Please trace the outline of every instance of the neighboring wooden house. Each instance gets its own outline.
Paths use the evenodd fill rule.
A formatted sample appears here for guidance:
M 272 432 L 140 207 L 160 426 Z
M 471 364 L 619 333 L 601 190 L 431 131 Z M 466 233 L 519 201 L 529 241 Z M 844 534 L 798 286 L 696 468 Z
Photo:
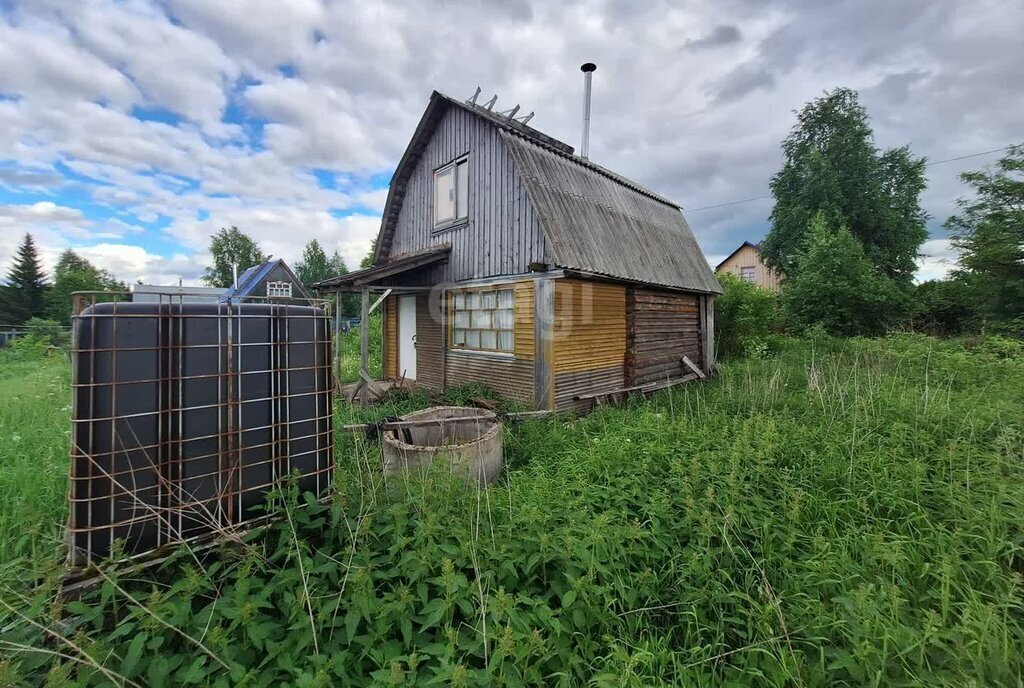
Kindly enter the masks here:
M 372 267 L 325 281 L 316 286 L 322 291 L 363 291 L 364 312 L 370 311 L 368 291 L 384 292 L 384 377 L 412 380 L 434 391 L 473 382 L 483 383 L 499 394 L 540 410 L 590 406 L 588 396 L 689 375 L 683 356 L 705 371 L 713 369 L 713 297 L 721 290 L 678 205 L 574 153 L 573 148 L 507 116 L 434 92 L 390 183 Z
M 282 259 L 276 259 L 247 269 L 239 276 L 235 285 L 223 291 L 221 300 L 248 297 L 292 299 L 309 299 L 313 297 Z
M 738 276 L 761 287 L 779 292 L 781 283 L 784 279 L 784 275 L 768 267 L 761 258 L 760 245 L 745 241 L 715 268 L 716 273 L 728 272 Z

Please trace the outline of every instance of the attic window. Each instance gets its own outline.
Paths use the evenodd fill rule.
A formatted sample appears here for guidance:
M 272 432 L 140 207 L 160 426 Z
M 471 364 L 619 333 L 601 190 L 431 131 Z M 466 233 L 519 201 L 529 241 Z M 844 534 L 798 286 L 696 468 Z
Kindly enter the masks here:
M 755 266 L 742 266 L 740 269 L 740 278 L 749 282 L 754 282 L 756 278 L 755 273 Z
M 267 298 L 292 298 L 292 285 L 290 282 L 280 281 L 272 281 L 267 283 Z
M 434 173 L 434 208 L 435 212 L 434 225 L 439 226 L 453 223 L 468 216 L 468 158 L 464 157 L 437 169 Z

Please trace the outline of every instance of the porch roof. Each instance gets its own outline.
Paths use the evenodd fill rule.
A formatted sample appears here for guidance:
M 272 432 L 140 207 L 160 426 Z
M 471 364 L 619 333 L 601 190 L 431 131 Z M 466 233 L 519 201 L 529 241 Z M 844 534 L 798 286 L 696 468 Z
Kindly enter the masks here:
M 312 286 L 319 291 L 344 291 L 371 285 L 377 281 L 437 263 L 447 261 L 451 250 L 451 244 L 445 243 L 422 250 L 395 257 L 385 263 L 324 280 Z

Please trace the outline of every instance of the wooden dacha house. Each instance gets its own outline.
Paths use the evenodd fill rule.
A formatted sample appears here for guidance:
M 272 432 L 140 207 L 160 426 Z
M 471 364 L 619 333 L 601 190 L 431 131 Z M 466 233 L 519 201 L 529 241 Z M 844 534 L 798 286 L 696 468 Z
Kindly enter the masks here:
M 517 108 L 502 114 L 476 102 L 476 96 L 463 103 L 435 91 L 392 178 L 371 267 L 319 283 L 319 292 L 362 291 L 364 315 L 379 306 L 384 309 L 384 377 L 414 382 L 435 392 L 472 382 L 482 383 L 501 395 L 536 409 L 588 409 L 595 400 L 631 388 L 667 383 L 709 372 L 714 366 L 713 313 L 719 286 L 677 204 L 575 153 L 572 147 L 525 124 L 532 115 L 516 119 Z

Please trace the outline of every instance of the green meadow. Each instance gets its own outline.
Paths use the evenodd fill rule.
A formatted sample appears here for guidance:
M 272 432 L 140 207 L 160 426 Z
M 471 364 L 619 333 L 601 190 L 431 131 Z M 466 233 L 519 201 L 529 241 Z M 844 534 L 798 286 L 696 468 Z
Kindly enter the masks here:
M 526 421 L 506 427 L 507 476 L 486 492 L 468 489 L 439 470 L 423 480 L 383 475 L 376 443 L 357 434 L 338 435 L 336 488 L 323 504 L 291 488 L 279 497 L 281 517 L 265 529 L 201 552 L 182 547 L 163 563 L 143 570 L 105 566 L 97 586 L 75 600 L 58 597 L 68 449 L 69 373 L 64 356 L 0 357 L 0 685 L 251 686 L 434 685 L 457 686 L 1020 686 L 1024 665 L 1024 355 L 1004 343 L 943 341 L 914 334 L 879 339 L 781 339 L 756 357 L 723 362 L 718 377 L 578 418 Z M 421 393 L 371 409 L 338 408 L 337 423 L 383 417 L 432 403 Z M 455 390 L 448 395 L 454 401 L 479 391 Z

